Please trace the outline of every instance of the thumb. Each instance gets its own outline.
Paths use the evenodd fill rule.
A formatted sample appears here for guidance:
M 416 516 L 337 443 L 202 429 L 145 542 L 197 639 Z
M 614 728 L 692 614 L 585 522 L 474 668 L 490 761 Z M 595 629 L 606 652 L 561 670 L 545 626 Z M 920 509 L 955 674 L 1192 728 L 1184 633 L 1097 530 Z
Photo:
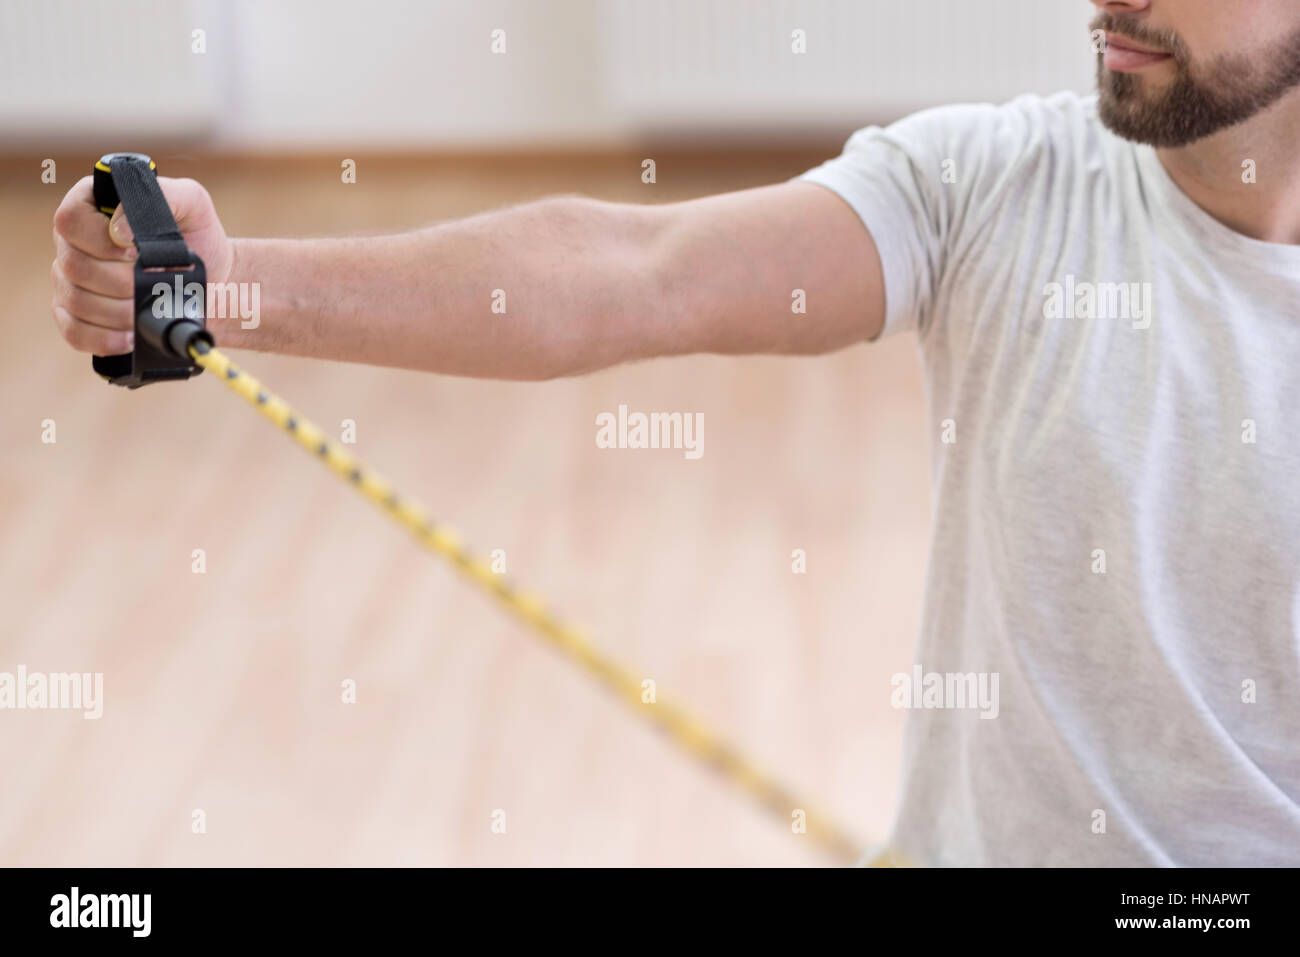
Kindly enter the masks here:
M 179 227 L 185 230 L 187 220 L 203 219 L 202 213 L 211 206 L 211 201 L 205 189 L 197 182 L 191 179 L 183 179 L 159 177 L 158 182 Z M 123 208 L 120 204 L 109 221 L 109 236 L 116 245 L 125 247 L 133 244 L 133 234 Z
M 128 247 L 133 243 L 133 234 L 124 212 L 124 208 L 119 204 L 109 222 L 109 237 L 117 246 Z

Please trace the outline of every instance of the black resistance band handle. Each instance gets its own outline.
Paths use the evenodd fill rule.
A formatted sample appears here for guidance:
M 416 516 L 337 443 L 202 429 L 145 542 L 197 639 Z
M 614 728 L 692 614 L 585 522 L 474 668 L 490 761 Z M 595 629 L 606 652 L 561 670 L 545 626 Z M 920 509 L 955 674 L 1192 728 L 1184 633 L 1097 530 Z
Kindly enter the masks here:
M 92 362 L 94 370 L 111 383 L 134 389 L 154 382 L 189 378 L 203 371 L 190 359 L 189 347 L 197 341 L 214 343 L 204 324 L 206 297 L 206 269 L 201 259 L 187 247 L 156 179 L 156 165 L 148 155 L 133 153 L 109 153 L 96 162 L 93 177 L 93 199 L 99 211 L 110 217 L 120 202 L 123 207 L 139 254 L 135 263 L 135 336 L 133 352 L 112 356 L 94 356 Z

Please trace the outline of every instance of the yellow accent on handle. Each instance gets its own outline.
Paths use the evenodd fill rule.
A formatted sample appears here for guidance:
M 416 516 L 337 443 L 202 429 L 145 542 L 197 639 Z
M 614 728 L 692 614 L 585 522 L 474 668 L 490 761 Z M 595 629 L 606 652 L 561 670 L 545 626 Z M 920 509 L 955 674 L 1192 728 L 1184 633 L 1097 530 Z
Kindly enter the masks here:
M 789 824 L 796 809 L 804 810 L 807 836 L 843 864 L 861 864 L 863 853 L 856 842 L 830 819 L 797 800 L 776 781 L 680 707 L 670 702 L 643 703 L 641 681 L 635 673 L 606 656 L 579 631 L 561 622 L 539 597 L 518 590 L 506 577 L 494 573 L 485 562 L 475 559 L 452 531 L 432 521 L 421 504 L 399 495 L 391 484 L 342 447 L 328 439 L 317 426 L 297 415 L 282 399 L 266 391 L 256 379 L 240 370 L 216 347 L 203 352 L 192 348 L 191 355 L 196 363 L 213 374 L 399 524 L 407 528 L 426 549 L 440 555 L 604 687 L 664 731 L 679 746 Z M 867 864 L 871 866 L 897 866 L 898 860 L 886 851 Z
M 112 174 L 111 168 L 101 160 L 96 161 L 94 168 L 101 171 Z M 103 214 L 111 216 L 115 211 L 116 207 L 111 207 L 99 206 L 98 210 Z M 156 162 L 150 159 L 150 169 L 156 171 Z
M 101 171 L 111 173 L 111 168 L 101 160 L 96 161 L 94 168 Z M 156 161 L 150 159 L 150 169 L 156 171 L 157 166 Z

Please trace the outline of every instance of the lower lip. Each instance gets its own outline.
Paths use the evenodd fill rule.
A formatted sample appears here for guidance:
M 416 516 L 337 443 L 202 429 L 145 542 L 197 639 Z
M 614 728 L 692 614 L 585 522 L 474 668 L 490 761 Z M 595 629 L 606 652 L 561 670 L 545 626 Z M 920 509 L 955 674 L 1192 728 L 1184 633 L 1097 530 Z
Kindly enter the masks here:
M 1147 52 L 1129 49 L 1110 44 L 1106 48 L 1104 61 L 1107 68 L 1119 72 L 1135 72 L 1172 59 L 1171 54 Z

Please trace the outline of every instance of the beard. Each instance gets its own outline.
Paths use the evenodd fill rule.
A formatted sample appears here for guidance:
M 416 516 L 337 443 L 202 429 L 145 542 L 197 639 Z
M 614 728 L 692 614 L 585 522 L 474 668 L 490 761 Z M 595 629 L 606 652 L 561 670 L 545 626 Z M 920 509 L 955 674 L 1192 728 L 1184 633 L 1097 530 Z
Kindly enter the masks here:
M 1164 89 L 1150 90 L 1143 76 L 1107 70 L 1102 53 L 1098 55 L 1099 116 L 1108 129 L 1126 139 L 1158 147 L 1175 148 L 1190 144 L 1248 120 L 1269 107 L 1300 84 L 1300 28 L 1257 55 L 1225 54 L 1204 65 L 1194 62 L 1183 40 L 1173 31 L 1151 27 L 1139 21 L 1102 12 L 1091 24 L 1091 30 L 1104 30 L 1168 52 L 1176 71 L 1174 77 Z

